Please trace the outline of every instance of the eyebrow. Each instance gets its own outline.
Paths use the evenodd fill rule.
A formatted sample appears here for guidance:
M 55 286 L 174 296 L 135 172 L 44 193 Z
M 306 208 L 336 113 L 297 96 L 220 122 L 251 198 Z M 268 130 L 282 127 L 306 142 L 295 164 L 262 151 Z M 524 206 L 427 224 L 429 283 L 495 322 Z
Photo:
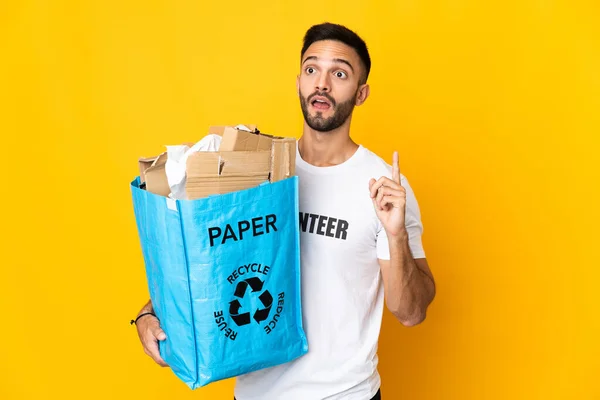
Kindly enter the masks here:
M 344 59 L 338 58 L 334 58 L 332 61 L 345 64 L 354 72 L 354 69 L 350 62 Z M 303 64 L 310 60 L 318 60 L 318 57 L 316 56 L 310 56 L 305 59 L 304 60 L 302 63 Z

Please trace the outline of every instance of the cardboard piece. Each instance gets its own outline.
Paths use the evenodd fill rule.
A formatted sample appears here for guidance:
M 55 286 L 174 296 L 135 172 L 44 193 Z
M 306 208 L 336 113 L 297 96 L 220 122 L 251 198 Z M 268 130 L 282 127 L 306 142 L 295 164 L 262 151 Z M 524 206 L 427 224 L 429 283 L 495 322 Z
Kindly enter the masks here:
M 154 156 L 156 157 L 150 157 L 146 158 L 142 157 L 140 158 L 138 164 L 139 162 L 140 179 L 141 183 L 145 183 L 145 172 L 154 162 L 158 157 L 159 156 Z
M 248 132 L 229 127 L 223 130 L 223 139 L 220 147 L 220 151 L 252 151 L 271 150 L 271 158 L 270 182 L 275 182 L 289 177 L 295 175 L 296 139 L 272 136 L 256 132 Z
M 192 200 L 216 194 L 222 194 L 254 187 L 266 181 L 275 182 L 291 177 L 295 174 L 296 139 L 279 137 L 262 134 L 257 130 L 255 125 L 244 125 L 252 130 L 252 132 L 241 130 L 228 126 L 213 126 L 209 128 L 209 134 L 221 134 L 223 138 L 218 152 L 198 152 L 189 156 L 186 166 L 186 192 L 188 199 Z M 146 183 L 146 190 L 164 196 L 169 196 L 170 190 L 165 171 L 165 165 L 167 157 L 166 152 L 155 157 L 139 159 L 140 177 L 141 181 Z
M 230 127 L 224 128 L 223 139 L 219 151 L 250 151 L 271 150 L 272 137 L 262 134 L 252 133 Z
M 221 126 L 210 126 L 208 132 L 208 134 L 217 134 L 223 136 L 223 134 L 226 128 L 233 128 L 230 126 L 223 125 Z M 250 129 L 250 131 L 254 133 L 258 133 L 258 130 L 256 125 L 250 124 L 242 124 L 245 126 Z
M 164 196 L 168 196 L 171 191 L 167 179 L 165 168 L 167 157 L 167 153 L 164 152 L 155 157 L 150 167 L 144 170 L 144 178 L 146 185 L 146 190 L 150 191 L 150 192 Z M 146 162 L 140 161 L 140 170 Z
M 270 181 L 273 182 L 279 181 L 295 175 L 296 149 L 296 139 L 292 138 L 277 138 L 273 140 L 271 151 L 271 158 Z

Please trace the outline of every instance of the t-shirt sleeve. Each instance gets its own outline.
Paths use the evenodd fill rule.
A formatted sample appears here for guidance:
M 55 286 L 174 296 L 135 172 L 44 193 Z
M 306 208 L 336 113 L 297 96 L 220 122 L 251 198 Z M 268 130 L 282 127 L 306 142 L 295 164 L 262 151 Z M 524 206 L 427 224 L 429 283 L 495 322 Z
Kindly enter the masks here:
M 413 258 L 426 258 L 422 243 L 421 238 L 423 231 L 419 206 L 414 193 L 407 179 L 401 174 L 401 183 L 406 191 L 406 200 L 405 223 L 409 238 L 409 245 Z M 377 244 L 377 255 L 378 259 L 389 260 L 390 258 L 388 238 L 384 228 L 380 221 L 378 221 Z

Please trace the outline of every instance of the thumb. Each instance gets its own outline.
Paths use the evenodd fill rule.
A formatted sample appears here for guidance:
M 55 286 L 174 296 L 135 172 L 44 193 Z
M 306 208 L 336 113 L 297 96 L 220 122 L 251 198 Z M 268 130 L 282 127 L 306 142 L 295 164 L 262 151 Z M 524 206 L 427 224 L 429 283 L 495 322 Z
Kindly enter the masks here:
M 369 181 L 369 189 L 370 191 L 374 183 L 375 184 L 377 182 L 376 179 L 372 178 Z
M 166 339 L 166 335 L 164 331 L 159 327 L 157 327 L 153 330 L 153 334 L 158 340 L 162 341 Z

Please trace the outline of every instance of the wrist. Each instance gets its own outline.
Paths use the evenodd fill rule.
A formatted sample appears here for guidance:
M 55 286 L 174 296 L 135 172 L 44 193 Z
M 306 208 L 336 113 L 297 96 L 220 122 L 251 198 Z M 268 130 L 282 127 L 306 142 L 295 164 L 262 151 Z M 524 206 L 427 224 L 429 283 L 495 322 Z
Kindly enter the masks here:
M 157 319 L 159 318 L 153 313 L 155 312 L 148 311 L 146 312 L 141 312 L 136 318 L 131 320 L 130 323 L 131 325 L 136 324 L 136 326 L 139 319 L 149 317 L 151 316 Z

